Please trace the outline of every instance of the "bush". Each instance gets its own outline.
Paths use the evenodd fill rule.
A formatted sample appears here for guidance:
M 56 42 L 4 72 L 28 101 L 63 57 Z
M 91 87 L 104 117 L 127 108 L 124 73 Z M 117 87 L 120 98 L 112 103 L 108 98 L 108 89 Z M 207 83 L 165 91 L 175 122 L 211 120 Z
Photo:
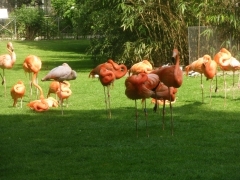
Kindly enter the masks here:
M 18 34 L 19 34 L 27 39 L 25 40 L 33 40 L 38 32 L 40 31 L 44 18 L 44 14 L 42 10 L 38 8 L 22 6 L 21 8 L 15 10 L 15 15 L 16 17 Z

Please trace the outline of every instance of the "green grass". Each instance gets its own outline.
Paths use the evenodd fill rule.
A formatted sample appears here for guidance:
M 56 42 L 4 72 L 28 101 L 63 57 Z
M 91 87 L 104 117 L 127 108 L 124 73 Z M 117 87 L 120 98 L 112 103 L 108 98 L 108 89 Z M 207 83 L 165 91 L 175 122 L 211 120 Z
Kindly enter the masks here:
M 232 76 L 227 74 L 227 94 L 226 105 L 224 106 L 223 76 L 219 76 L 219 91 L 212 94 L 212 101 L 210 105 L 209 90 L 209 81 L 204 81 L 204 104 L 201 98 L 200 77 L 190 78 L 184 77 L 184 81 L 177 94 L 177 101 L 173 106 L 174 128 L 174 137 L 171 133 L 169 106 L 166 107 L 166 129 L 162 131 L 162 120 L 161 113 L 152 113 L 153 105 L 147 100 L 148 124 L 149 137 L 147 137 L 144 113 L 139 100 L 138 105 L 139 117 L 138 138 L 136 138 L 134 101 L 127 99 L 124 93 L 125 89 L 124 84 L 126 77 L 116 81 L 110 92 L 111 96 L 112 119 L 108 119 L 105 107 L 103 88 L 97 79 L 88 78 L 88 74 L 94 66 L 89 57 L 85 55 L 85 49 L 88 44 L 84 39 L 79 41 L 43 41 L 35 42 L 17 41 L 13 43 L 17 56 L 17 61 L 13 69 L 6 71 L 7 87 L 8 93 L 5 99 L 4 94 L 4 87 L 0 88 L 1 107 L 0 112 L 0 180 L 24 180 L 29 179 L 33 180 L 84 179 L 172 179 L 227 179 L 236 180 L 240 178 L 239 172 L 240 166 L 240 120 L 239 103 L 240 93 L 236 82 L 235 89 L 235 96 L 233 100 L 231 88 Z M 61 115 L 61 108 L 54 108 L 42 113 L 37 113 L 29 109 L 26 104 L 30 101 L 28 79 L 22 69 L 23 60 L 29 54 L 39 55 L 43 62 L 43 67 L 39 74 L 40 79 L 54 67 L 66 62 L 79 73 L 77 79 L 70 82 L 73 93 L 69 100 L 69 107 L 64 107 L 64 115 Z M 23 80 L 28 91 L 24 97 L 23 108 L 15 108 L 11 106 L 13 102 L 10 96 L 10 88 L 19 79 Z M 38 82 L 46 95 L 49 82 Z M 6 52 L 6 41 L 0 41 L 1 54 Z

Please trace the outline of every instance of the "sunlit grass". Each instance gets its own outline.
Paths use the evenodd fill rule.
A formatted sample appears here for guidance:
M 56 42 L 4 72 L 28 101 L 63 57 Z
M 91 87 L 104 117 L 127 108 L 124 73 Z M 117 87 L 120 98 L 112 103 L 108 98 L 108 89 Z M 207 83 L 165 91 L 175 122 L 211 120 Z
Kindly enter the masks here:
M 88 78 L 88 74 L 93 66 L 89 56 L 85 56 L 85 48 L 88 41 L 65 41 L 13 42 L 18 58 L 14 68 L 6 71 L 7 87 L 8 92 L 6 99 L 3 95 L 4 87 L 0 88 L 1 107 L 0 112 L 0 180 L 19 179 L 50 179 L 171 179 L 239 179 L 240 145 L 240 138 L 239 105 L 240 93 L 236 77 L 234 100 L 232 94 L 232 77 L 230 73 L 226 74 L 227 82 L 227 97 L 226 102 L 224 106 L 224 96 L 223 75 L 219 75 L 219 88 L 216 94 L 213 89 L 211 105 L 209 95 L 210 81 L 204 81 L 204 104 L 202 100 L 200 78 L 184 77 L 184 81 L 177 94 L 177 100 L 173 107 L 174 129 L 174 136 L 171 136 L 170 115 L 169 106 L 166 106 L 166 129 L 162 131 L 162 124 L 161 107 L 158 114 L 153 112 L 153 105 L 147 100 L 148 138 L 146 128 L 145 117 L 140 101 L 138 101 L 139 120 L 138 133 L 140 137 L 136 138 L 134 101 L 127 99 L 124 93 L 125 89 L 124 85 L 125 77 L 116 81 L 110 91 L 111 97 L 112 118 L 108 120 L 106 111 L 102 84 L 96 79 Z M 28 79 L 21 67 L 23 60 L 29 54 L 39 55 L 44 63 L 39 75 L 39 79 L 43 77 L 48 71 L 64 62 L 68 62 L 78 73 L 77 79 L 70 82 L 73 93 L 69 100 L 69 108 L 64 107 L 64 115 L 61 115 L 61 109 L 57 108 L 41 113 L 34 112 L 25 105 L 30 101 Z M 27 88 L 27 92 L 24 98 L 23 108 L 13 108 L 10 93 L 10 88 L 19 79 L 23 80 Z M 46 96 L 49 82 L 38 81 Z M 1 55 L 5 52 L 6 42 L 0 41 Z

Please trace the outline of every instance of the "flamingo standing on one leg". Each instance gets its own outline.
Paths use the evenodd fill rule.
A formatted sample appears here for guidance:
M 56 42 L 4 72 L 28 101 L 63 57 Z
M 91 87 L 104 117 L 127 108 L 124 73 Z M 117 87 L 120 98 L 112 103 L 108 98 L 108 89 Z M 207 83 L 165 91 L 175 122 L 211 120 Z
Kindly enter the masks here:
M 143 99 L 145 102 L 145 109 L 146 127 L 147 127 L 146 101 L 144 100 L 147 98 L 149 98 L 155 95 L 153 91 L 158 85 L 160 81 L 158 75 L 154 74 L 138 73 L 140 74 L 129 76 L 125 81 L 125 88 L 126 86 L 125 94 L 128 98 L 134 100 L 135 102 L 136 121 L 136 128 L 137 138 L 138 136 L 138 119 L 137 100 L 139 99 Z M 149 136 L 148 129 L 147 130 L 147 136 Z
M 25 73 L 29 73 L 29 79 L 31 79 L 32 73 L 37 75 L 35 75 L 36 78 L 34 80 L 37 84 L 37 78 L 38 73 L 40 70 L 42 66 L 42 62 L 40 58 L 38 56 L 32 55 L 30 55 L 26 57 L 23 63 L 23 68 Z M 33 79 L 31 80 L 30 81 L 30 96 L 32 96 L 32 89 Z
M 63 81 L 74 80 L 77 78 L 77 74 L 76 71 L 72 70 L 70 66 L 66 63 L 63 63 L 63 64 L 59 66 L 52 69 L 46 76 L 41 79 L 43 81 L 54 80 L 59 82 L 59 88 L 61 92 L 61 87 L 62 83 L 64 83 Z M 61 104 L 62 114 L 63 116 L 63 107 L 62 103 Z M 60 101 L 61 103 L 62 101 L 62 97 L 60 97 Z
M 9 54 L 5 54 L 0 56 L 0 68 L 3 69 L 3 73 L 2 80 L 3 78 L 2 85 L 4 84 L 4 90 L 5 88 L 4 93 L 6 98 L 6 82 L 5 73 L 5 69 L 9 69 L 13 68 L 14 63 L 15 65 L 16 59 L 16 54 L 14 50 L 13 46 L 11 42 L 8 42 L 7 45 L 7 49 L 9 52 Z
M 216 77 L 216 85 L 215 92 L 217 92 L 217 64 L 214 60 L 213 61 L 209 55 L 205 55 L 203 59 L 204 59 L 203 66 L 202 64 L 202 69 L 204 74 L 207 79 L 207 80 L 211 79 L 210 88 L 210 103 L 211 105 L 212 86 L 212 82 L 214 77 Z
M 182 85 L 183 79 L 183 74 L 182 70 L 181 70 L 179 65 L 180 61 L 180 58 L 179 53 L 177 49 L 175 49 L 174 48 L 172 57 L 175 62 L 175 65 L 167 66 L 159 68 L 151 72 L 158 75 L 161 82 L 165 84 L 168 88 L 169 93 L 169 97 L 171 113 L 171 120 L 172 128 L 171 133 L 173 136 L 173 124 L 172 111 L 171 96 L 170 91 L 170 87 L 178 88 Z
M 109 59 L 108 61 L 99 65 L 90 71 L 89 76 L 90 77 L 95 77 L 97 74 L 99 77 L 99 79 L 104 88 L 104 93 L 105 99 L 106 109 L 108 112 L 108 117 L 111 118 L 110 98 L 110 85 L 113 85 L 114 81 L 123 77 L 127 72 L 127 67 L 123 64 L 117 65 L 119 64 L 115 63 L 112 59 Z M 105 87 L 107 87 L 107 92 L 105 91 Z
M 17 106 L 17 102 L 20 97 L 21 100 L 21 106 L 20 106 L 22 109 L 22 100 L 25 93 L 25 87 L 23 82 L 21 81 L 19 81 L 12 87 L 10 92 L 13 100 L 14 100 L 13 105 L 15 107 Z

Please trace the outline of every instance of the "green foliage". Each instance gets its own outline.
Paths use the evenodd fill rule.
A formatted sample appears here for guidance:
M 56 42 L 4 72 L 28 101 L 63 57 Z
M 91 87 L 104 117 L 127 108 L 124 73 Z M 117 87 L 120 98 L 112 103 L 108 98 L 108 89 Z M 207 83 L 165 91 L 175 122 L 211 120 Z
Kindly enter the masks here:
M 75 23 L 75 27 L 79 28 L 81 34 L 90 34 L 96 37 L 92 42 L 89 51 L 94 57 L 99 57 L 103 59 L 110 57 L 119 62 L 123 62 L 130 65 L 145 58 L 149 59 L 154 65 L 162 65 L 169 61 L 169 55 L 173 47 L 177 47 L 182 52 L 181 57 L 182 64 L 188 64 L 188 55 L 187 26 L 218 26 L 219 38 L 223 45 L 228 41 L 230 36 L 234 39 L 238 38 L 239 31 L 237 27 L 238 21 L 237 16 L 239 15 L 238 10 L 233 2 L 223 0 L 219 1 L 199 1 L 201 0 L 189 1 L 178 0 L 172 1 L 161 1 L 157 0 L 147 1 L 138 0 L 120 1 L 121 0 L 112 1 L 104 0 L 90 1 L 92 0 L 80 1 L 76 0 L 74 13 L 72 17 Z
M 38 32 L 40 31 L 43 22 L 44 16 L 44 14 L 42 10 L 37 8 L 30 7 L 30 8 L 23 6 L 20 8 L 15 10 L 15 14 L 18 27 L 18 33 L 25 37 L 28 40 L 33 40 Z

